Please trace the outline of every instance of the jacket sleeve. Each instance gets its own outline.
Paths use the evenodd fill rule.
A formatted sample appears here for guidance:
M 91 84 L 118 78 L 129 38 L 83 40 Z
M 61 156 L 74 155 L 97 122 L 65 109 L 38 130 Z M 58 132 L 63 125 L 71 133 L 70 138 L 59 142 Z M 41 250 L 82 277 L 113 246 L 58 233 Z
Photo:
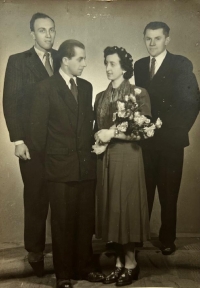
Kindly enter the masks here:
M 170 108 L 169 106 L 170 122 L 175 126 L 185 129 L 189 132 L 195 121 L 198 115 L 199 111 L 200 96 L 198 84 L 195 76 L 192 70 L 192 64 L 189 60 L 185 58 L 186 60 L 182 62 L 177 65 L 176 73 L 174 79 L 173 95 L 174 103 L 173 101 Z
M 136 61 L 134 65 L 134 74 L 135 84 L 136 86 L 143 87 L 143 84 L 140 76 L 141 70 L 139 66 L 140 66 L 139 63 L 139 61 Z
M 141 113 L 146 116 L 148 117 L 152 117 L 151 112 L 151 107 L 150 98 L 148 93 L 146 89 L 142 88 L 138 88 L 141 90 L 141 94 L 137 95 L 136 94 L 136 99 L 138 104 L 140 108 Z
M 17 57 L 10 56 L 9 60 L 8 61 L 5 76 L 4 86 L 3 99 L 3 106 L 4 114 L 11 141 L 23 140 L 26 138 L 25 137 L 20 118 L 21 103 L 20 99 L 22 99 L 23 92 L 22 65 L 16 58 Z
M 49 96 L 51 92 L 52 91 L 48 91 L 48 89 L 43 86 L 43 82 L 41 82 L 35 86 L 34 96 L 33 98 L 30 116 L 30 131 L 31 141 L 33 146 L 32 149 L 35 150 L 39 152 L 43 152 L 45 148 L 46 144 L 47 134 L 48 129 L 49 109 L 50 106 L 49 101 Z

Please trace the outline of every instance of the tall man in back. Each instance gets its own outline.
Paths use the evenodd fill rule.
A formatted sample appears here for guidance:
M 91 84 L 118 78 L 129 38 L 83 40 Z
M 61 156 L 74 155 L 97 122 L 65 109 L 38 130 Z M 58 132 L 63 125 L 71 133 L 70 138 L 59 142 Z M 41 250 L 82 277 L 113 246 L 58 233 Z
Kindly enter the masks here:
M 96 158 L 91 152 L 92 144 L 94 140 L 93 129 L 92 85 L 87 81 L 78 77 L 86 66 L 86 56 L 84 44 L 76 40 L 65 40 L 58 49 L 58 56 L 61 67 L 58 72 L 54 76 L 39 83 L 35 91 L 35 96 L 33 102 L 31 116 L 31 133 L 34 149 L 39 152 L 45 150 L 45 158 L 46 178 L 49 184 L 49 189 L 51 212 L 52 244 L 53 250 L 53 259 L 58 288 L 72 287 L 71 279 L 86 279 L 88 276 L 89 269 L 93 269 L 89 264 L 92 257 L 92 237 L 94 230 L 94 191 L 96 172 L 95 173 Z
M 176 249 L 175 243 L 176 235 L 177 201 L 181 181 L 184 155 L 184 147 L 189 146 L 189 139 L 188 134 L 199 112 L 199 91 L 192 64 L 186 57 L 172 54 L 166 50 L 166 46 L 170 43 L 169 33 L 170 29 L 167 24 L 160 22 L 151 22 L 144 28 L 144 42 L 151 57 L 146 57 L 136 61 L 134 66 L 135 80 L 136 85 L 146 88 L 150 96 L 153 121 L 160 117 L 163 123 L 162 128 L 156 131 L 155 136 L 142 142 L 143 153 L 149 209 L 149 214 L 151 215 L 154 199 L 156 187 L 157 187 L 161 206 L 161 226 L 159 236 L 162 246 L 161 250 L 164 255 L 171 255 Z
M 43 253 L 45 245 L 45 235 L 46 221 L 49 203 L 47 194 L 46 183 L 44 176 L 43 159 L 42 155 L 30 149 L 31 145 L 29 134 L 30 130 L 29 124 L 29 117 L 32 100 L 32 94 L 36 83 L 41 81 L 46 78 L 53 75 L 53 71 L 56 70 L 56 62 L 55 57 L 57 51 L 52 49 L 56 33 L 54 20 L 47 15 L 41 13 L 37 13 L 32 16 L 30 23 L 31 35 L 35 42 L 34 47 L 27 51 L 10 56 L 8 62 L 5 77 L 3 103 L 4 113 L 11 141 L 15 146 L 15 154 L 19 159 L 19 163 L 24 186 L 24 205 L 25 225 L 24 232 L 25 248 L 28 252 L 28 260 L 37 276 L 42 276 L 44 272 L 44 264 Z

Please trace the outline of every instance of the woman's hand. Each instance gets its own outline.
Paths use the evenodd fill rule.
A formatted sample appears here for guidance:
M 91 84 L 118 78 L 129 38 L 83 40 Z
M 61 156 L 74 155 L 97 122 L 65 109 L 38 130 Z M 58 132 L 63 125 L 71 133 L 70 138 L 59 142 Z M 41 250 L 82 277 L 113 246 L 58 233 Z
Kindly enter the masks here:
M 103 129 L 99 131 L 95 134 L 95 140 L 100 143 L 106 143 L 110 142 L 110 141 L 114 136 L 115 130 L 113 129 Z
M 91 152 L 94 153 L 97 155 L 99 155 L 103 153 L 107 148 L 108 144 L 101 145 L 97 143 L 94 143 L 96 144 L 92 146 L 93 151 Z

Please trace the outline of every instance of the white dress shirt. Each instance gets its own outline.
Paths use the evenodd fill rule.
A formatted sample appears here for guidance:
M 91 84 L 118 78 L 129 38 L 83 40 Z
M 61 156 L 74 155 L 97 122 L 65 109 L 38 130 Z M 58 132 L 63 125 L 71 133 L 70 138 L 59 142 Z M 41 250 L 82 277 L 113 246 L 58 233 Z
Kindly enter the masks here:
M 155 57 L 151 56 L 150 57 L 150 65 L 151 67 L 151 62 L 152 58 L 155 58 L 156 62 L 155 60 L 155 74 L 156 74 L 162 63 L 166 56 L 167 52 L 165 49 L 161 54 Z
M 73 77 L 68 76 L 60 67 L 59 72 L 60 74 L 65 81 L 67 85 L 69 88 L 70 90 L 71 88 L 71 86 L 70 79 L 73 78 L 76 85 L 77 85 L 77 80 L 75 76 Z
M 43 65 L 45 66 L 45 64 L 46 58 L 44 54 L 46 53 L 38 49 L 34 46 L 34 49 L 36 53 L 40 59 Z M 49 54 L 50 66 L 51 64 L 52 70 L 53 68 L 53 60 L 50 52 L 48 52 Z M 22 140 L 17 140 L 19 141 L 15 141 L 14 144 L 17 145 L 23 144 L 25 142 Z

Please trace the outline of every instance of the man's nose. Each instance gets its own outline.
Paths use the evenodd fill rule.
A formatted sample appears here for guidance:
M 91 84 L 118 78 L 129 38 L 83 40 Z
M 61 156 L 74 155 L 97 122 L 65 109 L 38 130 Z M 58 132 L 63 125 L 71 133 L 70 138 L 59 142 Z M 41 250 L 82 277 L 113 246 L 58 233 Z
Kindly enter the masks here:
M 51 31 L 46 31 L 46 37 L 50 38 L 51 37 L 50 32 Z
M 107 64 L 106 67 L 106 71 L 109 71 L 111 66 L 109 65 L 111 64 Z
M 84 58 L 82 63 L 83 65 L 83 67 L 85 67 L 87 66 L 86 60 Z
M 155 46 L 155 40 L 153 38 L 150 42 L 150 46 Z

